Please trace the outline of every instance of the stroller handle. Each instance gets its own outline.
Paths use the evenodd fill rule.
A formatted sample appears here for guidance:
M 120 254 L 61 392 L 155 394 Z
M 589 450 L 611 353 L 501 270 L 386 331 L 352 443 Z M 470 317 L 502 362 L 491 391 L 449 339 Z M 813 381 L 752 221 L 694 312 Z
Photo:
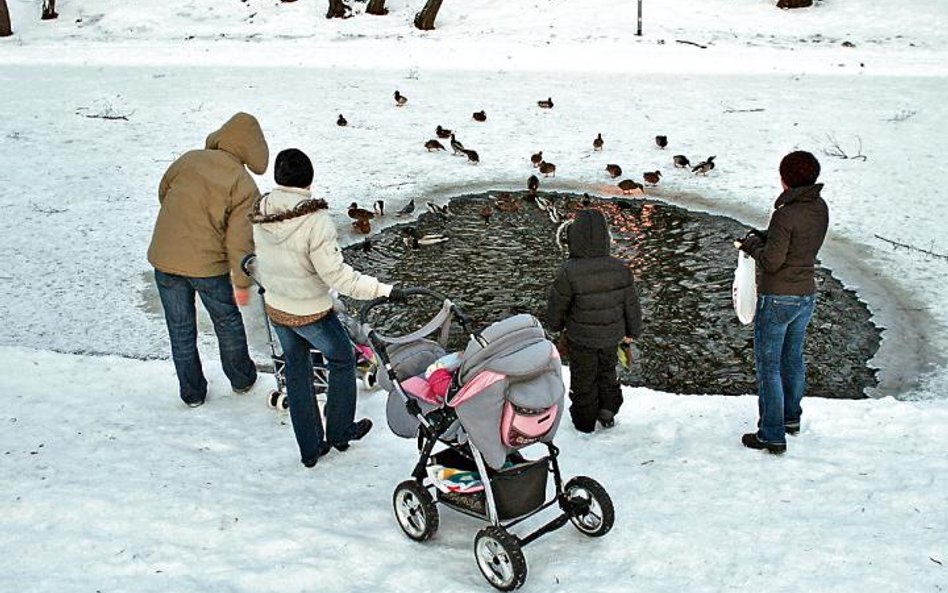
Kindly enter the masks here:
M 406 287 L 402 291 L 406 297 L 415 296 L 422 296 L 434 298 L 442 302 L 449 300 L 442 294 L 436 291 L 421 287 Z M 360 318 L 363 323 L 367 323 L 371 310 L 380 305 L 392 302 L 388 296 L 379 297 L 368 302 L 360 309 Z M 451 313 L 459 323 L 464 331 L 469 333 L 471 324 L 470 319 L 462 309 L 452 302 Z

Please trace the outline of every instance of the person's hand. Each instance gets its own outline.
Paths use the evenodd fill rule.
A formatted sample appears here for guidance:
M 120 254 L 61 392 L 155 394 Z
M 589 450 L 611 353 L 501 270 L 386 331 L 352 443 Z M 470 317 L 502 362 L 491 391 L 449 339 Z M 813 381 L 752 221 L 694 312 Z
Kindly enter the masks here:
M 245 306 L 249 303 L 250 297 L 250 291 L 248 288 L 244 288 L 234 287 L 234 294 L 235 300 L 238 306 Z
M 389 301 L 396 303 L 402 304 L 407 302 L 407 296 L 403 289 L 394 286 L 388 296 Z
M 764 245 L 764 241 L 757 235 L 750 232 L 740 243 L 739 249 L 749 255 L 753 256 L 755 252 Z

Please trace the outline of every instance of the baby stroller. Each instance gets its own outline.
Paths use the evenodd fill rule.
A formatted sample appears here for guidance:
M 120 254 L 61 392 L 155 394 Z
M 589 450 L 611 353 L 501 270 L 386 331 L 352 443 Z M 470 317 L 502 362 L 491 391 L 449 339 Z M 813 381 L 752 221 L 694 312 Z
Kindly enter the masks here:
M 256 284 L 258 293 L 261 297 L 261 307 L 263 312 L 267 334 L 267 344 L 270 351 L 276 388 L 267 394 L 267 403 L 269 407 L 284 411 L 288 411 L 289 403 L 286 392 L 285 359 L 279 348 L 279 343 L 274 334 L 265 307 L 265 288 L 260 284 L 255 275 L 256 254 L 248 254 L 241 262 L 241 268 Z M 334 309 L 352 341 L 356 357 L 357 370 L 365 387 L 370 391 L 378 385 L 376 379 L 378 365 L 374 354 L 368 345 L 360 326 L 353 318 L 346 313 L 345 307 L 338 299 L 334 299 Z M 316 349 L 310 349 L 313 366 L 313 383 L 315 396 L 325 393 L 328 388 L 328 369 L 327 362 L 322 352 Z
M 417 439 L 419 458 L 410 478 L 396 486 L 392 501 L 397 522 L 408 538 L 421 542 L 433 537 L 440 524 L 438 504 L 489 523 L 474 537 L 475 562 L 488 582 L 498 590 L 509 591 L 524 585 L 528 569 L 522 547 L 570 522 L 584 535 L 597 538 L 609 532 L 614 522 L 614 507 L 606 490 L 593 479 L 579 475 L 563 483 L 557 458 L 560 450 L 552 443 L 565 405 L 562 366 L 555 346 L 547 339 L 539 322 L 531 315 L 515 315 L 471 335 L 471 324 L 463 311 L 446 298 L 425 289 L 406 289 L 406 294 L 433 297 L 443 301 L 442 309 L 422 328 L 398 338 L 379 334 L 368 323 L 372 308 L 388 301 L 384 297 L 367 303 L 361 312 L 365 333 L 384 371 L 379 374 L 379 384 L 388 391 L 387 421 L 395 435 Z M 444 354 L 451 321 L 457 321 L 470 338 L 446 396 L 440 398 L 419 374 Z M 526 535 L 515 535 L 510 529 L 555 504 L 559 515 Z M 530 461 L 519 450 L 538 442 L 546 447 L 545 456 Z M 553 475 L 552 495 L 548 496 L 548 476 Z M 440 329 L 438 341 L 426 338 Z

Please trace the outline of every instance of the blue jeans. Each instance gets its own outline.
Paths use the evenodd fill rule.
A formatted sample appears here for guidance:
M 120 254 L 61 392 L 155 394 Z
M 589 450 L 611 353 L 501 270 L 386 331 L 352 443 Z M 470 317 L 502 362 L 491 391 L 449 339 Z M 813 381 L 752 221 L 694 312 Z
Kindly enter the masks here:
M 816 300 L 816 294 L 800 296 L 763 294 L 758 296 L 755 320 L 754 340 L 759 402 L 758 437 L 764 442 L 781 444 L 786 442 L 785 424 L 799 423 L 802 413 L 801 402 L 806 386 L 805 367 L 803 353 L 806 329 L 814 311 Z
M 356 404 L 356 360 L 353 346 L 345 329 L 333 311 L 323 319 L 301 327 L 273 326 L 284 352 L 286 385 L 290 414 L 294 431 L 303 461 L 318 459 L 322 441 L 326 440 L 332 445 L 344 445 L 348 443 L 355 429 L 354 420 Z M 326 429 L 324 434 L 322 422 L 315 400 L 313 380 L 313 364 L 309 348 L 316 348 L 322 352 L 327 362 L 328 374 L 327 402 L 325 407 Z
M 193 278 L 165 273 L 155 269 L 155 278 L 167 325 L 172 349 L 172 355 L 179 383 L 180 398 L 187 403 L 202 402 L 207 396 L 207 382 L 204 376 L 197 347 L 197 330 L 195 292 L 199 296 L 212 321 L 218 340 L 222 367 L 233 388 L 238 389 L 246 388 L 254 383 L 257 375 L 255 365 L 250 357 L 242 317 L 234 299 L 233 289 L 228 275 L 205 278 Z

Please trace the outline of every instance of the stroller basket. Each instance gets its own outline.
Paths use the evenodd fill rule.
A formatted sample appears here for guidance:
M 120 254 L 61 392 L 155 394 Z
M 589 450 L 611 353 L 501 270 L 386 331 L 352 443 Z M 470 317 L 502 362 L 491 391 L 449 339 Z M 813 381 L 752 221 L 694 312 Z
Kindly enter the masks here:
M 521 517 L 532 513 L 545 504 L 547 492 L 547 480 L 549 473 L 549 458 L 544 457 L 535 461 L 525 461 L 500 470 L 488 469 L 488 475 L 493 493 L 499 519 L 505 521 Z M 488 516 L 485 491 L 466 493 L 437 491 L 438 500 L 458 510 L 484 519 Z M 475 462 L 453 449 L 448 448 L 432 456 L 432 462 L 461 470 L 478 471 Z

